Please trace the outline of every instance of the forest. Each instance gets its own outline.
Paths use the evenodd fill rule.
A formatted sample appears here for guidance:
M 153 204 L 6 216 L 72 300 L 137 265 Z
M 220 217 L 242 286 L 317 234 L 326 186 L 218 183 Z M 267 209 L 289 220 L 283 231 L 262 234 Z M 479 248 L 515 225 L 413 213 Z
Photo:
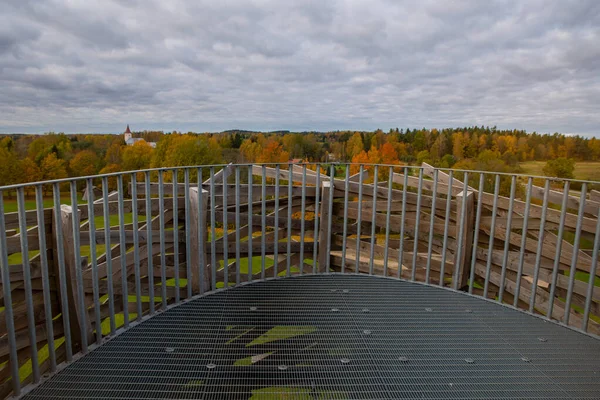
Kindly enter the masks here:
M 544 174 L 569 178 L 576 162 L 600 161 L 600 139 L 558 134 L 547 135 L 516 130 L 500 130 L 495 127 L 474 127 L 438 129 L 395 129 L 366 132 L 344 131 L 295 133 L 283 131 L 265 133 L 234 130 L 217 133 L 192 133 L 148 131 L 134 132 L 134 137 L 146 139 L 127 147 L 122 135 L 49 133 L 42 135 L 2 135 L 0 141 L 0 186 L 21 183 L 149 168 L 227 163 L 232 162 L 285 163 L 291 160 L 300 160 L 312 162 L 346 162 L 370 164 L 419 165 L 423 162 L 442 168 L 469 169 L 499 172 L 523 172 L 518 165 L 523 162 L 552 160 L 544 169 Z M 156 148 L 152 148 L 147 142 L 157 142 Z

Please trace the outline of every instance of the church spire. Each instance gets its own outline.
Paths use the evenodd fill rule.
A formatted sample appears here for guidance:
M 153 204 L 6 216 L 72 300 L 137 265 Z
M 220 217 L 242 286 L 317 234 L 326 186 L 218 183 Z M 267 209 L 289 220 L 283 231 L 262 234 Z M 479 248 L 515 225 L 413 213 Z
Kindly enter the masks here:
M 129 126 L 128 124 L 127 127 L 124 133 L 131 133 Z

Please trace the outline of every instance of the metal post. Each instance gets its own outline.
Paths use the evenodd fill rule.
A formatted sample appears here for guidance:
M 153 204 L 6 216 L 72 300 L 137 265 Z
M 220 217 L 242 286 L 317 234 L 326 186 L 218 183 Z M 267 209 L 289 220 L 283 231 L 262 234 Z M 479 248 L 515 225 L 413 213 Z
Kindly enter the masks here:
M 515 307 L 517 307 L 520 293 L 521 281 L 523 269 L 523 265 L 524 261 L 528 227 L 531 198 L 531 194 L 533 178 L 529 178 L 528 181 L 526 193 L 526 200 L 525 209 L 523 217 L 523 226 L 521 242 L 521 246 L 516 282 L 513 305 Z
M 180 288 L 179 265 L 179 226 L 178 228 L 179 223 L 178 196 L 178 173 L 177 169 L 173 169 L 172 174 L 172 197 L 173 203 L 172 207 L 173 219 L 173 262 L 175 286 L 175 303 L 180 303 Z
M 551 320 L 553 311 L 557 280 L 558 270 L 559 270 L 560 258 L 562 248 L 563 236 L 569 196 L 569 188 L 570 182 L 566 180 L 563 190 L 563 197 L 561 205 L 561 210 L 559 226 L 553 267 L 552 274 L 552 280 L 550 290 L 549 303 L 546 318 Z
M 372 275 L 374 269 L 375 247 L 376 242 L 375 239 L 376 232 L 377 200 L 378 169 L 377 164 L 374 168 L 374 174 L 372 208 L 371 230 L 370 251 L 369 270 L 369 274 Z
M 83 286 L 82 267 L 82 261 L 80 251 L 80 226 L 79 211 L 77 203 L 77 194 L 76 181 L 70 181 L 70 191 L 72 207 L 72 221 L 73 247 L 75 264 L 77 300 L 79 304 L 79 315 L 81 335 L 81 350 L 83 354 L 87 354 L 88 348 L 87 316 Z
M 346 164 L 345 182 L 344 189 L 344 207 L 343 230 L 342 258 L 341 272 L 345 274 L 346 256 L 347 239 L 348 215 L 349 188 L 349 177 L 350 165 Z
M 128 293 L 128 281 L 127 277 L 126 254 L 125 228 L 124 213 L 124 199 L 123 176 L 118 174 L 117 184 L 118 182 L 118 205 L 119 225 L 120 253 L 121 275 L 122 297 L 122 302 L 124 321 L 124 327 L 129 328 Z M 78 261 L 76 265 L 80 264 Z
M 480 173 L 480 177 L 478 195 L 477 211 L 476 216 L 476 220 L 474 229 L 474 233 L 472 254 L 470 274 L 469 281 L 469 294 L 472 294 L 473 290 L 474 282 L 475 269 L 477 258 L 477 252 L 479 237 L 480 220 L 481 216 L 482 208 L 482 201 L 484 189 L 484 179 L 485 175 L 482 173 Z
M 72 344 L 69 306 L 66 269 L 64 253 L 64 248 L 62 226 L 61 222 L 62 218 L 59 183 L 54 183 L 53 188 L 54 218 L 54 232 L 56 239 L 56 254 L 57 258 L 59 282 L 61 303 L 61 309 L 63 328 L 65 339 L 66 362 L 72 361 Z M 5 241 L 4 216 L 4 212 L 2 212 L 0 229 Z M 110 304 L 111 297 L 109 295 L 109 308 Z M 2 248 L 7 248 L 4 243 Z M 4 209 L 0 207 L 0 212 Z M 7 303 L 5 297 L 5 307 Z M 15 365 L 18 367 L 18 361 Z M 4 265 L 8 265 L 7 261 Z M 108 283 L 112 283 L 111 279 Z M 111 284 L 108 288 L 112 288 Z
M 216 206 L 215 195 L 215 188 L 214 175 L 215 177 L 214 167 L 210 167 L 210 203 L 211 225 L 211 283 L 210 290 L 216 290 L 216 275 L 217 271 L 216 250 L 216 219 L 215 210 Z
M 511 186 L 509 202 L 509 206 L 507 220 L 506 232 L 502 265 L 501 279 L 499 289 L 498 300 L 501 304 L 503 301 L 503 295 L 505 287 L 506 273 L 507 268 L 508 254 L 510 246 L 510 239 L 512 224 L 513 206 L 515 197 L 516 183 L 516 176 L 513 175 L 511 179 Z
M 44 311 L 46 326 L 46 337 L 49 355 L 50 365 L 50 372 L 56 372 L 56 357 L 54 343 L 54 337 L 53 320 L 51 299 L 50 284 L 49 269 L 47 253 L 46 236 L 46 228 L 44 220 L 44 208 L 42 192 L 43 188 L 42 185 L 37 185 L 35 189 L 36 199 L 36 208 L 38 231 L 40 254 L 40 263 L 41 267 L 44 305 Z M 0 206 L 0 212 L 3 213 L 4 211 Z M 98 283 L 97 278 L 93 282 Z
M 426 272 L 425 283 L 429 284 L 430 279 L 431 267 L 431 263 L 433 243 L 433 238 L 435 218 L 436 208 L 437 191 L 438 181 L 438 176 L 439 172 L 438 169 L 434 169 L 433 178 L 432 202 L 431 209 L 430 222 L 429 233 L 428 254 L 426 266 Z
M 265 280 L 266 258 L 266 166 L 262 165 L 262 175 L 261 198 L 261 280 Z
M 241 238 L 240 231 L 241 227 L 240 218 L 240 169 L 237 165 L 235 168 L 235 204 L 235 221 L 236 259 L 236 284 L 240 284 L 241 280 L 241 275 L 240 248 Z M 248 201 L 251 202 L 251 199 Z
M 161 292 L 162 302 L 161 306 L 164 311 L 166 309 L 168 302 L 167 298 L 166 271 L 166 254 L 165 231 L 165 212 L 164 181 L 163 170 L 158 170 L 159 194 L 159 224 L 160 246 L 161 277 Z
M 387 206 L 386 209 L 386 231 L 384 253 L 384 267 L 383 276 L 387 277 L 389 252 L 390 221 L 391 209 L 392 200 L 393 178 L 393 167 L 389 167 L 388 180 Z
M 132 173 L 131 176 L 132 220 L 133 240 L 134 269 L 134 273 L 136 297 L 136 307 L 137 321 L 141 321 L 142 315 L 143 313 L 141 297 L 141 276 L 140 265 L 139 242 L 138 206 L 137 185 L 136 173 Z
M 222 240 L 223 244 L 223 257 L 224 273 L 223 278 L 224 288 L 227 288 L 229 286 L 228 279 L 228 262 L 229 264 L 228 255 L 228 214 L 228 198 L 227 200 L 228 193 L 227 180 L 227 176 L 224 169 L 220 172 L 222 172 L 223 181 L 222 184 L 222 199 L 223 217 L 222 221 L 223 225 L 223 236 Z
M 418 248 L 419 228 L 420 223 L 421 207 L 422 192 L 423 176 L 423 170 L 421 167 L 419 170 L 418 192 L 415 226 L 414 234 L 413 255 L 412 265 L 411 272 L 411 281 L 414 281 L 416 277 L 416 269 Z
M 151 181 L 150 172 L 145 172 L 145 187 L 146 209 L 146 242 L 147 246 L 148 282 L 149 312 L 151 316 L 155 313 L 154 294 L 154 278 L 153 255 L 152 246 L 153 242 L 152 233 L 152 215 L 151 192 L 150 187 Z
M 253 253 L 252 249 L 253 221 L 253 214 L 252 210 L 253 198 L 253 183 L 252 164 L 248 168 L 248 241 L 247 239 L 248 247 L 248 269 L 247 273 L 248 277 L 248 282 L 252 282 L 253 268 Z
M 537 287 L 539 276 L 539 272 L 541 260 L 543 244 L 545 233 L 545 226 L 548 203 L 550 181 L 547 179 L 545 183 L 541 218 L 536 256 L 534 271 L 534 275 L 531 287 L 531 293 L 529 305 L 529 312 L 532 313 L 534 312 L 535 302 L 537 291 Z
M 187 298 L 191 298 L 193 294 L 192 287 L 191 254 L 191 231 L 190 212 L 191 214 L 190 205 L 190 195 L 189 197 L 190 189 L 190 178 L 189 169 L 185 167 L 184 174 L 184 191 L 185 217 L 186 251 L 186 262 Z
M 321 181 L 320 174 L 320 165 L 316 164 L 317 173 L 316 180 L 315 210 L 314 224 L 313 245 L 313 274 L 317 273 L 317 258 L 318 242 L 318 238 L 320 218 L 318 217 L 319 207 L 319 201 Z
M 292 223 L 293 187 L 293 164 L 289 164 L 288 177 L 288 197 L 287 220 L 288 223 L 287 228 L 287 255 L 286 276 L 290 277 L 291 273 L 291 240 L 292 232 L 291 227 Z M 275 247 L 277 247 L 277 243 L 275 243 Z M 274 262 L 277 264 L 277 261 Z
M 500 181 L 500 175 L 496 175 L 495 182 L 494 196 L 492 214 L 492 219 L 490 231 L 490 236 L 488 248 L 488 255 L 486 267 L 486 273 L 484 287 L 483 297 L 487 297 L 489 286 L 490 277 L 491 271 L 491 266 L 493 251 L 495 231 L 495 227 L 497 211 L 497 206 L 499 193 Z
M 101 316 L 100 311 L 99 288 L 99 281 L 97 260 L 96 237 L 96 232 L 94 206 L 93 182 L 90 177 L 86 181 L 87 191 L 88 223 L 90 246 L 90 253 L 92 274 L 93 294 L 95 320 L 96 342 L 99 345 L 102 341 Z M 40 193 L 40 197 L 39 201 L 42 201 Z
M 595 279 L 597 268 L 598 256 L 600 248 L 600 240 L 597 239 L 600 238 L 600 206 L 598 212 L 597 224 L 596 228 L 594 246 L 593 248 L 592 259 L 588 281 L 588 285 L 585 302 L 583 321 L 582 329 L 587 332 L 588 328 L 590 309 L 591 304 L 592 300 L 595 283 Z M 0 229 L 2 229 L 1 225 Z
M 580 196 L 580 200 L 575 237 L 573 246 L 573 250 L 567 295 L 565 305 L 564 323 L 568 326 L 569 321 L 571 306 L 577 263 L 578 259 L 581 234 L 581 229 L 583 221 L 586 200 L 587 192 L 587 183 L 583 183 Z
M 446 261 L 447 243 L 448 236 L 449 230 L 449 224 L 451 209 L 451 201 L 453 189 L 453 172 L 454 171 L 450 170 L 448 176 L 449 176 L 448 183 L 448 188 L 446 202 L 446 207 L 445 220 L 443 240 L 441 265 L 440 269 L 439 286 L 444 286 L 445 268 Z
M 397 277 L 400 278 L 402 277 L 402 271 L 404 252 L 405 225 L 406 217 L 406 201 L 407 197 L 408 177 L 408 167 L 404 167 L 403 174 L 404 172 L 404 177 L 402 195 L 401 225 L 400 226 L 399 248 L 398 265 Z
M 359 274 L 360 254 L 361 242 L 360 238 L 361 234 L 362 216 L 362 200 L 363 178 L 363 165 L 360 165 L 359 170 L 359 188 L 357 210 L 357 228 L 356 245 L 356 249 L 355 272 Z
M 301 211 L 301 224 L 300 247 L 300 259 L 299 263 L 300 267 L 300 274 L 304 274 L 304 253 L 305 231 L 305 222 L 306 200 L 306 186 L 307 168 L 304 164 L 302 170 L 302 174 Z
M 274 243 L 274 253 L 273 258 L 274 262 L 273 269 L 273 278 L 277 277 L 278 271 L 277 264 L 278 266 L 278 256 L 279 228 L 279 208 L 280 204 L 279 201 L 280 165 L 278 164 L 276 165 L 275 188 L 275 201 L 274 220 L 275 218 L 274 237 L 273 241 Z M 291 205 L 288 201 L 288 207 L 291 207 Z
M 21 392 L 19 369 L 19 362 L 17 352 L 17 347 L 14 322 L 13 307 L 11 289 L 9 265 L 7 251 L 7 243 L 5 223 L 5 215 L 3 198 L 4 193 L 0 190 L 0 259 L 1 263 L 0 268 L 4 299 L 4 310 L 6 325 L 6 334 L 8 338 L 10 361 L 11 377 L 14 396 L 19 396 Z M 64 299 L 66 296 L 66 290 L 61 293 Z M 68 343 L 67 349 L 70 350 L 70 343 Z M 69 331 L 65 330 L 65 333 Z

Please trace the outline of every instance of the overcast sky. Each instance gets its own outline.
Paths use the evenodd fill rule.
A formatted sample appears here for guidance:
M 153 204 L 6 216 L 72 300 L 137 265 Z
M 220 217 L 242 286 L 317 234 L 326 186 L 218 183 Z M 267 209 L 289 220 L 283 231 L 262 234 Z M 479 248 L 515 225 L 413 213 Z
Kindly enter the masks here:
M 600 136 L 600 1 L 494 1 L 484 0 L 462 1 L 316 1 L 34 0 L 0 0 L 0 132 L 122 132 L 128 122 L 134 131 L 143 129 L 214 131 L 234 128 L 264 130 L 388 129 L 392 127 L 443 127 L 481 125 Z

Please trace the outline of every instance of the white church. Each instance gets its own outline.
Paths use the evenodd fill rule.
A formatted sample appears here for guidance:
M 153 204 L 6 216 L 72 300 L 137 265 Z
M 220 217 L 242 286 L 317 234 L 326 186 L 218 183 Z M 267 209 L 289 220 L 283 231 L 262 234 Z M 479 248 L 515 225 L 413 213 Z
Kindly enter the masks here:
M 127 127 L 124 133 L 124 138 L 126 145 L 131 146 L 135 143 L 141 141 L 146 142 L 145 139 L 141 138 L 133 138 L 129 125 L 127 125 Z M 152 148 L 156 148 L 156 142 L 147 142 Z

